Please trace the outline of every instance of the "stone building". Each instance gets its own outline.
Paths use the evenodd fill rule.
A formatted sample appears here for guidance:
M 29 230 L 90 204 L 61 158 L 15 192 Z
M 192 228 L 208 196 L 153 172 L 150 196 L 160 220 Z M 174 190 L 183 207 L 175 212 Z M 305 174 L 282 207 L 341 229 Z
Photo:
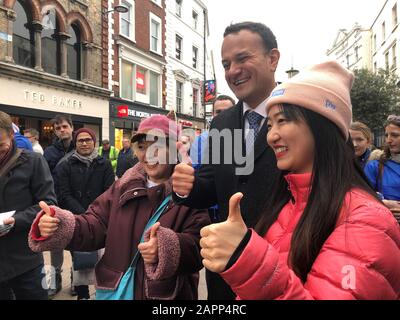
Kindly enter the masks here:
M 110 92 L 107 88 L 108 84 L 107 54 L 103 51 L 104 29 L 104 10 L 108 8 L 107 0 L 0 0 L 0 109 L 12 115 L 14 122 L 22 129 L 32 127 L 39 130 L 41 137 L 40 141 L 45 146 L 51 143 L 53 136 L 50 119 L 61 112 L 71 114 L 76 129 L 83 126 L 93 128 L 97 133 L 99 139 L 109 137 L 109 111 L 108 104 Z

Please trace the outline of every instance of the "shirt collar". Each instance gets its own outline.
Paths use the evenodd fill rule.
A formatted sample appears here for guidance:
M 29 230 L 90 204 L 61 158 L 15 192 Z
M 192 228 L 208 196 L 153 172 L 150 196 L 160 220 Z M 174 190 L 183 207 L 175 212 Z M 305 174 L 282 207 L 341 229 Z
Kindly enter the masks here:
M 266 107 L 267 100 L 270 98 L 268 97 L 255 108 L 254 109 L 250 107 L 247 103 L 243 101 L 243 115 L 247 112 L 245 111 L 251 110 L 249 111 L 254 111 L 261 115 L 264 119 L 267 118 Z

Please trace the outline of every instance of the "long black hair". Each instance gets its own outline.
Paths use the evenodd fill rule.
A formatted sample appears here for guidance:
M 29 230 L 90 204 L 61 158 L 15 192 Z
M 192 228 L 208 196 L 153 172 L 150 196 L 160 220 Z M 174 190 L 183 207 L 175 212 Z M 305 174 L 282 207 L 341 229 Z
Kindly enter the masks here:
M 309 127 L 313 135 L 315 144 L 313 165 L 309 198 L 307 204 L 292 236 L 289 257 L 289 263 L 296 274 L 305 282 L 308 274 L 322 246 L 334 229 L 340 213 L 346 193 L 352 188 L 356 187 L 366 191 L 375 198 L 377 198 L 362 170 L 355 158 L 351 143 L 346 142 L 340 130 L 333 122 L 313 111 L 297 106 L 285 104 L 282 107 L 282 112 L 288 121 L 304 121 Z M 281 210 L 291 197 L 287 182 L 284 177 L 288 172 L 283 172 L 278 176 L 274 193 L 267 201 L 264 211 L 255 228 L 258 233 L 263 236 L 277 219 Z

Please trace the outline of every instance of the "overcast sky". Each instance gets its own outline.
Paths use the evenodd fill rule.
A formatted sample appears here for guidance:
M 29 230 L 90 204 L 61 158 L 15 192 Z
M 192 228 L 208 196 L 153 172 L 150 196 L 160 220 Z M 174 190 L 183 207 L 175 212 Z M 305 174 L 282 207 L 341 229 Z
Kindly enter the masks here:
M 293 60 L 293 67 L 298 70 L 322 60 L 326 52 L 332 45 L 339 30 L 343 28 L 349 30 L 353 27 L 355 22 L 369 28 L 378 14 L 386 0 L 251 0 L 203 0 L 209 9 L 210 39 L 209 46 L 211 45 L 214 51 L 215 67 L 219 93 L 232 94 L 225 82 L 221 61 L 220 50 L 223 38 L 223 33 L 226 26 L 232 23 L 248 20 L 265 23 L 274 33 L 277 39 L 281 57 L 276 76 L 277 81 L 285 81 L 287 77 L 286 70 L 290 69 Z

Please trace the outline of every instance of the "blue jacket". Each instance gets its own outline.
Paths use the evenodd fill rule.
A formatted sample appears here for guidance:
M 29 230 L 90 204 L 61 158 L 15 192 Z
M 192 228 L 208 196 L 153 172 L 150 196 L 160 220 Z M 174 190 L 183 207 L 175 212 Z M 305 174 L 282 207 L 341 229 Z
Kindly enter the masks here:
M 19 133 L 20 132 L 15 132 L 14 135 L 14 140 L 17 147 L 21 149 L 25 149 L 33 152 L 32 145 L 28 139 L 24 136 Z
M 375 191 L 380 192 L 383 196 L 385 200 L 400 200 L 400 164 L 395 162 L 391 160 L 385 162 L 381 182 L 379 182 L 377 187 L 377 178 L 379 166 L 379 160 L 374 160 L 369 162 L 368 162 L 364 169 L 366 175 L 369 180 Z

